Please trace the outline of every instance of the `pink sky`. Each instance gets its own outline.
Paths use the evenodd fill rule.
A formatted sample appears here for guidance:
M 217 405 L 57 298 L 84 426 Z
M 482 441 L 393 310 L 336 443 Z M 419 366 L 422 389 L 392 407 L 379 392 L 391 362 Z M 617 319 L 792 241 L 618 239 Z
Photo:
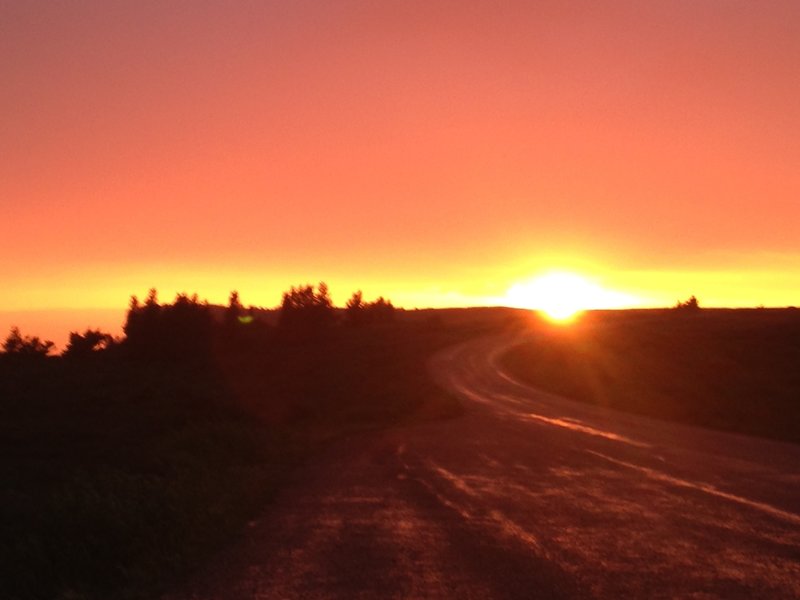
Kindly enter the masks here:
M 736 1 L 610 2 L 112 2 L 69 2 L 0 2 L 0 223 L 0 310 L 124 308 L 129 295 L 157 285 L 165 298 L 183 289 L 222 302 L 234 287 L 252 304 L 274 305 L 283 289 L 294 283 L 326 279 L 340 301 L 356 288 L 411 306 L 479 303 L 503 297 L 509 287 L 546 269 L 571 269 L 656 305 L 694 294 L 710 305 L 800 305 L 800 3 Z

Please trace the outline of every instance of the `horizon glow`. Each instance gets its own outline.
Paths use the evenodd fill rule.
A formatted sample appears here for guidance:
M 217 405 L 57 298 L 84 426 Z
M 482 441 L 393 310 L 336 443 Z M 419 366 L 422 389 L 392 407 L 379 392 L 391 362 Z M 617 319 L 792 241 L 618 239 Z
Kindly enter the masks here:
M 540 310 L 551 319 L 557 321 L 568 321 L 580 312 L 592 309 L 616 309 L 638 307 L 642 305 L 642 299 L 623 293 L 607 289 L 581 275 L 569 272 L 555 271 L 540 275 L 528 281 L 517 283 L 511 286 L 506 294 L 507 304 L 512 307 Z

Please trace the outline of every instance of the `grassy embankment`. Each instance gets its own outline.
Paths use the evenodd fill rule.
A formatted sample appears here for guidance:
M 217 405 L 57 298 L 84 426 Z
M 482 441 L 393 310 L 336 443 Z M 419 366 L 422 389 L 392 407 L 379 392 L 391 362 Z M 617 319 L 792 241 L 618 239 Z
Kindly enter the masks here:
M 679 422 L 800 443 L 800 309 L 713 310 L 704 309 L 696 311 L 675 310 L 600 312 L 587 314 L 576 324 L 565 326 L 542 326 L 532 341 L 509 352 L 504 359 L 504 366 L 517 377 L 533 385 L 580 401 Z
M 425 361 L 436 349 L 502 323 L 508 315 L 475 318 L 433 319 L 420 313 L 386 326 L 354 330 L 338 327 L 319 337 L 291 340 L 267 327 L 241 344 L 218 343 L 210 361 L 144 361 L 132 359 L 121 347 L 74 359 L 55 357 L 21 361 L 9 356 L 0 357 L 0 522 L 1 597 L 9 599 L 50 598 L 148 598 L 176 582 L 242 531 L 246 522 L 263 509 L 292 468 L 334 438 L 359 429 L 391 426 L 415 419 L 444 417 L 458 413 L 458 403 L 435 387 L 426 374 Z

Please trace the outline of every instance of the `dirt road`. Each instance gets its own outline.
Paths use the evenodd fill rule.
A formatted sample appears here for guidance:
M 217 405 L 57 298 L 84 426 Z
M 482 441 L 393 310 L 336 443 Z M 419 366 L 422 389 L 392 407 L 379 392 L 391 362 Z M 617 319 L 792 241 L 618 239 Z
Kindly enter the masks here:
M 507 337 L 484 338 L 451 349 L 434 358 L 430 368 L 438 381 L 462 399 L 467 411 L 455 419 L 367 434 L 335 446 L 328 455 L 305 468 L 263 519 L 254 524 L 245 544 L 224 554 L 208 573 L 201 574 L 181 599 L 322 598 L 514 598 L 589 597 L 800 598 L 800 447 L 671 424 L 594 408 L 547 394 L 516 383 L 497 368 L 497 358 L 514 340 Z

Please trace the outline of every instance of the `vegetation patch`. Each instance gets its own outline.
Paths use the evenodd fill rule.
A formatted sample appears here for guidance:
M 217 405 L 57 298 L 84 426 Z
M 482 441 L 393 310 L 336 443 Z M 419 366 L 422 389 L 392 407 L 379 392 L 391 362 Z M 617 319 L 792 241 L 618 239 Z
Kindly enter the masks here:
M 598 312 L 585 315 L 581 321 L 570 326 L 548 326 L 540 323 L 530 341 L 507 352 L 502 363 L 514 376 L 535 386 L 580 401 L 674 421 L 800 443 L 800 309 L 752 309 L 730 310 L 702 309 L 690 305 L 683 304 L 672 310 Z
M 264 509 L 290 470 L 322 444 L 354 430 L 395 425 L 426 416 L 445 417 L 459 413 L 458 403 L 435 386 L 426 373 L 426 360 L 436 349 L 506 322 L 508 314 L 467 318 L 456 312 L 396 311 L 388 301 L 365 302 L 358 294 L 344 311 L 333 308 L 325 287 L 302 286 L 287 292 L 281 312 L 244 308 L 234 293 L 228 307 L 214 307 L 182 294 L 171 303 L 161 304 L 153 290 L 144 302 L 132 299 L 123 339 L 115 340 L 95 329 L 70 335 L 70 345 L 62 356 L 49 356 L 52 345 L 12 330 L 0 359 L 0 527 L 0 560 L 7 567 L 0 583 L 0 597 L 10 599 L 55 598 L 118 599 L 156 597 L 242 532 L 247 521 Z

